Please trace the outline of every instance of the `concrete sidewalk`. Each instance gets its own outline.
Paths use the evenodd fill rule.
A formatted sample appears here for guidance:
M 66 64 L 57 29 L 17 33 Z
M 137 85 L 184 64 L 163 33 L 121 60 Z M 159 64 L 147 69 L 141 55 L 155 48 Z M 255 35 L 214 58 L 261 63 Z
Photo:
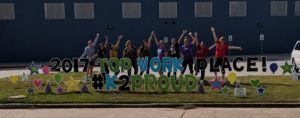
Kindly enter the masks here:
M 184 110 L 183 109 L 161 108 L 109 108 L 107 109 L 10 109 L 0 110 L 0 118 L 299 118 L 300 112 L 300 108 L 200 108 Z

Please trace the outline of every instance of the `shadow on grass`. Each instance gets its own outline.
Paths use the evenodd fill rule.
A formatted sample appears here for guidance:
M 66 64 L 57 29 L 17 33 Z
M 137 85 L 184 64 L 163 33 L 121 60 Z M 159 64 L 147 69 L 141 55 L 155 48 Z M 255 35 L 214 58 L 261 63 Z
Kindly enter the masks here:
M 249 99 L 251 97 L 238 97 L 236 98 L 243 99 Z
M 57 93 L 51 92 L 53 93 L 43 93 L 33 94 L 36 95 L 62 95 L 75 94 L 88 94 L 92 95 L 92 92 L 84 92 L 77 91 L 73 92 L 69 92 Z
M 282 84 L 277 83 L 273 84 L 267 83 L 263 83 L 263 85 L 268 85 L 273 86 L 271 85 L 283 86 L 287 86 L 292 87 L 297 85 Z
M 75 91 L 73 92 L 64 92 L 60 95 L 69 94 L 91 94 L 92 96 L 92 93 L 90 91 L 86 92 Z
M 142 91 L 140 92 L 136 91 L 138 92 L 126 91 L 109 91 L 111 92 L 103 91 L 98 91 L 95 93 L 106 94 L 131 94 L 136 95 L 134 94 L 149 95 L 160 95 L 175 94 L 201 94 L 201 93 L 195 92 L 169 92 L 171 91 L 165 92 L 142 92 Z M 203 94 L 208 94 L 206 93 L 202 93 Z
M 34 95 L 56 95 L 56 94 L 52 92 L 53 93 L 38 93 Z

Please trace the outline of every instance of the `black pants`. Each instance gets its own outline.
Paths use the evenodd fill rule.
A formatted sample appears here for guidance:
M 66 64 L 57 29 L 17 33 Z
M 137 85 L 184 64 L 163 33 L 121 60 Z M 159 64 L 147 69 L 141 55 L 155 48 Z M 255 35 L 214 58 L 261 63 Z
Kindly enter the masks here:
M 173 72 L 173 76 L 174 74 L 176 78 L 177 73 L 178 72 Z M 168 72 L 168 77 L 172 76 L 171 75 L 171 72 Z M 177 57 L 171 56 L 171 58 L 176 58 L 177 59 L 181 57 Z
M 147 67 L 146 74 L 149 74 L 149 67 Z M 140 73 L 141 77 L 145 71 L 141 71 Z
M 200 79 L 203 80 L 204 80 L 205 74 L 205 69 L 200 69 L 201 63 L 200 64 L 201 60 L 202 59 L 197 59 L 197 60 L 195 64 L 195 70 L 197 75 L 199 72 L 201 72 L 201 74 Z M 200 70 L 201 70 L 202 71 L 200 71 Z
M 109 74 L 109 69 L 107 64 L 106 65 L 105 63 L 104 68 L 105 69 L 103 73 L 101 69 L 101 72 L 103 74 Z M 101 66 L 100 67 L 102 70 Z
M 116 71 L 118 72 L 115 72 L 116 77 L 118 75 L 120 71 Z M 116 64 L 114 63 L 111 65 L 114 66 L 116 69 Z
M 137 62 L 133 62 L 132 65 L 132 66 L 134 69 L 134 73 L 135 75 L 138 74 L 138 67 Z M 128 71 L 128 76 L 130 77 L 131 76 L 131 72 L 132 68 L 131 67 Z
M 182 65 L 184 69 L 181 71 L 181 74 L 185 74 L 184 73 L 186 69 L 188 65 L 189 66 L 190 74 L 193 74 L 193 59 L 184 59 Z
M 215 68 L 219 68 L 221 70 L 222 74 L 225 74 L 225 70 L 223 68 L 223 62 L 224 58 L 222 57 L 218 57 L 217 59 L 216 57 L 216 61 L 214 67 Z
M 103 82 L 106 83 L 106 78 L 105 80 L 106 74 L 109 74 L 109 69 L 107 64 L 104 65 L 105 72 L 101 72 L 101 74 L 103 78 Z M 102 71 L 102 70 L 101 69 L 101 71 Z
M 171 72 L 168 72 L 168 77 L 170 77 L 171 76 Z M 174 72 L 173 71 L 173 76 L 174 74 L 176 78 L 176 74 L 178 73 Z
M 90 60 L 88 64 L 91 66 L 94 66 L 95 64 L 95 60 Z
M 171 76 L 171 72 L 168 72 L 167 76 L 170 77 Z M 173 76 L 174 74 L 176 78 L 176 74 L 178 73 L 174 72 L 173 73 Z M 173 69 L 172 67 L 171 69 Z
M 150 60 L 149 58 L 147 65 L 146 75 L 147 74 L 149 74 L 150 69 L 149 71 L 150 67 L 150 64 L 149 66 L 150 62 Z M 140 74 L 142 76 L 144 72 L 145 71 L 141 71 Z

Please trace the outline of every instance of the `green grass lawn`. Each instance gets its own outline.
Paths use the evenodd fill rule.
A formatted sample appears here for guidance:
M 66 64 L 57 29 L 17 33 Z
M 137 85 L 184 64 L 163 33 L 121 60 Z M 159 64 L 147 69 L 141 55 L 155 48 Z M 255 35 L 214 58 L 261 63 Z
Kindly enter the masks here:
M 35 95 L 27 95 L 26 89 L 30 86 L 33 86 L 31 82 L 23 82 L 19 80 L 16 84 L 11 83 L 8 78 L 4 78 L 0 79 L 0 103 L 57 103 L 259 103 L 263 102 L 268 103 L 276 103 L 280 102 L 289 103 L 300 103 L 300 82 L 292 80 L 290 76 L 256 76 L 238 77 L 241 83 L 241 86 L 247 88 L 247 97 L 239 98 L 234 96 L 233 93 L 234 85 L 230 85 L 230 92 L 229 96 L 224 96 L 221 92 L 211 91 L 209 86 L 205 86 L 206 94 L 201 94 L 189 92 L 190 93 L 144 93 L 122 92 L 98 92 L 93 89 L 91 83 L 87 84 L 91 93 L 69 93 L 58 95 L 56 93 L 56 89 L 57 85 L 52 78 L 53 74 L 46 75 L 39 75 L 30 77 L 31 80 L 36 78 L 43 79 L 43 85 L 41 89 L 37 90 L 35 88 Z M 264 96 L 257 95 L 256 89 L 250 85 L 250 79 L 259 79 L 262 85 L 266 87 Z M 84 73 L 69 73 L 67 74 L 63 74 L 64 80 L 65 81 L 69 80 L 70 75 L 74 76 L 75 79 L 80 79 L 84 77 Z M 45 94 L 44 92 L 46 80 L 50 80 L 52 86 L 53 94 Z M 16 95 L 25 95 L 28 97 L 25 99 L 17 100 L 13 100 L 9 99 L 9 96 L 13 96 Z M 81 82 L 77 87 L 81 88 L 82 84 Z M 62 81 L 62 86 L 65 90 L 65 86 Z M 208 81 L 213 78 L 206 78 Z

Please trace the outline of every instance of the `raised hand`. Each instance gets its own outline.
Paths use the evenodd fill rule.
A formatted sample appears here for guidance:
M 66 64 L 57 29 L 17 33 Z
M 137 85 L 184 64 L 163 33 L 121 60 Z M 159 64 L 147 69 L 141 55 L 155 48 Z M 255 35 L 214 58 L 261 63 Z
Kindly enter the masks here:
M 213 27 L 209 28 L 212 30 L 210 31 L 215 31 L 215 28 Z
M 218 38 L 216 34 L 215 29 L 216 28 L 212 27 L 210 29 L 212 32 L 213 38 L 215 42 L 218 42 Z
M 152 37 L 155 33 L 153 30 L 151 33 L 151 35 Z
M 109 39 L 108 36 L 105 35 L 104 37 L 107 41 Z
M 188 32 L 185 28 L 183 31 L 184 34 Z
M 123 37 L 122 33 L 121 35 L 119 35 L 118 39 L 122 39 Z

